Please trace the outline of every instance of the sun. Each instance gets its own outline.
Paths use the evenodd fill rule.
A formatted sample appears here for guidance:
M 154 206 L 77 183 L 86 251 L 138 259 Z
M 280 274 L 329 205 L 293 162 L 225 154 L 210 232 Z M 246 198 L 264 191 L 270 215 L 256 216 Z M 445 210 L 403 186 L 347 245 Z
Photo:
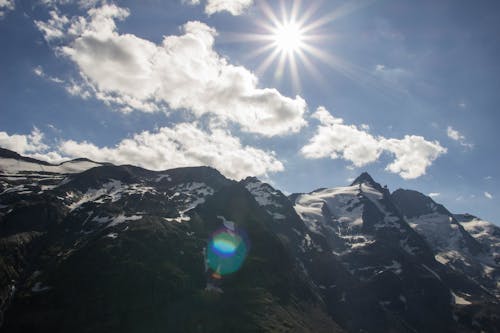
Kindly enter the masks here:
M 300 50 L 304 47 L 304 34 L 300 27 L 297 23 L 293 22 L 287 22 L 282 24 L 280 23 L 274 30 L 272 36 L 274 40 L 275 45 L 280 51 L 288 54 L 296 52 Z
M 371 71 L 352 64 L 348 60 L 344 59 L 332 52 L 335 48 L 334 43 L 337 36 L 331 24 L 370 4 L 373 0 L 363 0 L 348 2 L 330 11 L 319 12 L 321 1 L 308 1 L 308 7 L 300 7 L 304 0 L 287 0 L 273 1 L 271 6 L 268 0 L 259 0 L 258 13 L 263 15 L 252 20 L 256 24 L 257 32 L 240 34 L 234 34 L 232 41 L 239 42 L 254 42 L 262 44 L 247 54 L 245 58 L 257 58 L 261 60 L 255 70 L 258 77 L 274 67 L 274 79 L 278 84 L 290 82 L 293 90 L 297 93 L 301 92 L 302 71 L 305 70 L 317 82 L 324 82 L 324 71 L 318 69 L 316 60 L 320 60 L 320 65 L 325 64 L 343 76 L 364 85 L 372 86 L 376 89 L 381 88 L 378 80 L 371 79 Z
M 260 47 L 250 53 L 248 57 L 263 58 L 256 70 L 257 74 L 262 74 L 274 65 L 274 77 L 275 81 L 282 81 L 287 75 L 296 93 L 301 91 L 299 68 L 305 68 L 316 76 L 319 74 L 309 56 L 316 56 L 320 53 L 319 48 L 313 45 L 326 37 L 318 33 L 318 29 L 325 24 L 328 20 L 312 20 L 318 7 L 300 8 L 301 0 L 277 2 L 282 6 L 273 7 L 265 0 L 259 2 L 263 19 L 255 20 L 259 33 L 251 33 L 240 36 L 242 41 L 252 41 L 262 43 Z

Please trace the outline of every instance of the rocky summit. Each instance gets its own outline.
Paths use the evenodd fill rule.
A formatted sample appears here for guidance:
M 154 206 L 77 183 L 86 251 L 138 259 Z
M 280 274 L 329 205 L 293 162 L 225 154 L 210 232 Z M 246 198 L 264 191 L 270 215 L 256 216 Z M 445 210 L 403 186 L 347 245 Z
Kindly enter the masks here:
M 79 159 L 55 165 L 22 156 L 0 148 L 0 331 L 5 332 L 500 332 L 500 228 L 469 214 L 454 214 L 421 192 L 399 189 L 392 193 L 364 172 L 350 186 L 322 189 L 288 196 L 256 178 L 250 177 L 238 182 L 226 178 L 216 170 L 208 167 L 181 168 L 156 172 L 128 165 L 120 166 Z

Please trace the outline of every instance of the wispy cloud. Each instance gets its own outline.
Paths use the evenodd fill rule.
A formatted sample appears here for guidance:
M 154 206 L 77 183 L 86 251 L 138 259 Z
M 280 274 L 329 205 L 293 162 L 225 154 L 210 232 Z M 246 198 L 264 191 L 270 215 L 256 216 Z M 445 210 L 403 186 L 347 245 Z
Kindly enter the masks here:
M 466 142 L 466 140 L 465 136 L 461 134 L 458 130 L 454 129 L 452 126 L 448 126 L 447 129 L 447 136 L 451 139 L 460 143 L 460 145 L 469 149 L 471 149 L 475 146 L 473 144 Z
M 437 197 L 441 195 L 441 193 L 437 192 L 432 192 L 427 195 L 432 198 L 433 198 Z
M 48 75 L 44 72 L 41 66 L 37 66 L 33 69 L 33 73 L 38 76 L 46 79 L 53 82 L 58 83 L 64 83 L 64 80 L 63 80 L 59 78 Z
M 484 194 L 484 196 L 488 199 L 493 199 L 493 195 L 490 193 L 485 191 Z

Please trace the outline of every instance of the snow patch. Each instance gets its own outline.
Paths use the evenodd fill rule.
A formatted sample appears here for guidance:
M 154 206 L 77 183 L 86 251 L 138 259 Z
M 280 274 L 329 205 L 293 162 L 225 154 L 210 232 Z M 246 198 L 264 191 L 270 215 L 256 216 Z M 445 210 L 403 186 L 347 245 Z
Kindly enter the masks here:
M 259 205 L 263 207 L 273 206 L 277 208 L 281 208 L 283 206 L 273 200 L 273 197 L 279 195 L 279 191 L 274 190 L 268 185 L 259 181 L 254 181 L 246 184 L 245 186 L 248 191 L 252 194 Z
M 451 292 L 452 296 L 452 304 L 463 305 L 468 305 L 472 304 L 471 302 L 462 297 L 458 295 L 453 292 Z

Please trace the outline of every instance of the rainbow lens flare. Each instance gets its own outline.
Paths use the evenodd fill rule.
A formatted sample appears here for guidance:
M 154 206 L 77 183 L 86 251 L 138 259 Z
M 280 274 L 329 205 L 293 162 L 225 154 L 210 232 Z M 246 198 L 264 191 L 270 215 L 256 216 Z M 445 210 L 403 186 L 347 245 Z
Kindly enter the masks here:
M 219 279 L 224 275 L 230 274 L 236 272 L 242 265 L 246 257 L 248 249 L 248 243 L 245 236 L 240 231 L 223 228 L 212 235 L 207 248 L 207 263 L 213 272 L 213 277 Z

